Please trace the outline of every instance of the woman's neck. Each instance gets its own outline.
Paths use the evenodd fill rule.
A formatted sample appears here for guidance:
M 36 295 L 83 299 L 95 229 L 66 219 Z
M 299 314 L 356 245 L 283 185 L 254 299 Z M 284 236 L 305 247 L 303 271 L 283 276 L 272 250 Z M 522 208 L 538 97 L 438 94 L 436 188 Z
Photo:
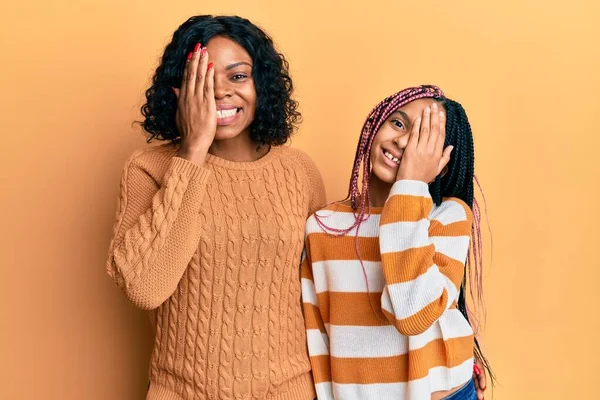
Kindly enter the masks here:
M 250 162 L 255 161 L 261 158 L 269 152 L 270 146 L 259 143 L 251 139 L 249 132 L 242 132 L 241 134 L 229 139 L 219 140 L 215 140 L 209 149 L 209 153 L 217 157 L 234 162 Z
M 383 207 L 388 197 L 393 184 L 385 182 L 381 180 L 375 175 L 371 172 L 369 189 L 370 195 L 371 205 L 374 207 Z

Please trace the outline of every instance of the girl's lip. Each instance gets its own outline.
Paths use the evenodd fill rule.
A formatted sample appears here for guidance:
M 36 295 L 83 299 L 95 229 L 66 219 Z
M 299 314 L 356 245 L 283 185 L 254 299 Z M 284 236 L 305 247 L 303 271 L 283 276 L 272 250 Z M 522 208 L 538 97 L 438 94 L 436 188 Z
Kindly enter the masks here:
M 384 151 L 388 151 L 382 148 L 381 150 L 381 154 L 383 158 L 385 163 L 392 168 L 396 169 L 400 166 L 397 163 L 385 156 Z M 398 158 L 397 156 L 396 158 Z

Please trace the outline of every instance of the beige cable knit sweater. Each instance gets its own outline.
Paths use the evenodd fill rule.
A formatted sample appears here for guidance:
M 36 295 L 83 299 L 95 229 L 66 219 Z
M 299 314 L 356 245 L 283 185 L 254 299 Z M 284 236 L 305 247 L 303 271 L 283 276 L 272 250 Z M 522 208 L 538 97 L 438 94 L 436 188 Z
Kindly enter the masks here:
M 324 185 L 320 175 L 310 158 L 300 151 L 285 147 L 272 147 L 268 154 L 255 162 L 230 162 L 209 154 L 203 167 L 177 157 L 175 145 L 162 145 L 137 152 L 127 162 L 122 176 L 120 202 L 107 264 L 108 273 L 136 306 L 150 310 L 156 333 L 150 368 L 150 387 L 146 399 L 288 399 L 307 400 L 315 398 L 301 309 L 300 264 L 306 218 L 325 203 Z

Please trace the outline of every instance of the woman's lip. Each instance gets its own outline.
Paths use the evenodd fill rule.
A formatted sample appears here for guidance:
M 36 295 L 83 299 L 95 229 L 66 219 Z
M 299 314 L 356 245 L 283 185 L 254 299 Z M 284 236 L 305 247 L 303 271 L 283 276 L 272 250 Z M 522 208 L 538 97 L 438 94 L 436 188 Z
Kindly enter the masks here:
M 216 109 L 219 110 L 228 110 L 240 108 L 230 104 L 218 104 L 217 106 L 216 104 Z
M 236 122 L 239 118 L 242 111 L 242 109 L 239 109 L 238 112 L 237 111 L 235 115 L 229 117 L 219 118 L 217 120 L 217 125 L 219 126 L 223 126 L 230 125 Z

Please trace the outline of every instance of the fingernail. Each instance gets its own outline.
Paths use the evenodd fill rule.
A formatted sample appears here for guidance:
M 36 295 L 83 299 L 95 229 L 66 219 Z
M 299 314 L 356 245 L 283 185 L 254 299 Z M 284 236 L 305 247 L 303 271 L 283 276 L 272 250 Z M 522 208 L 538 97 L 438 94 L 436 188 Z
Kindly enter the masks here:
M 437 107 L 437 103 L 434 102 L 432 105 L 432 108 L 435 110 L 437 110 L 438 106 Z
M 440 118 L 444 118 L 444 114 L 445 115 L 443 111 L 440 111 L 439 114 Z
M 191 52 L 190 52 L 187 57 L 187 61 L 190 61 L 192 57 L 193 53 Z
M 430 107 L 427 107 L 425 110 L 426 114 L 429 114 L 431 110 Z
M 213 64 L 211 61 L 208 65 L 208 70 L 211 70 L 213 68 Z
M 195 46 L 194 51 L 194 53 L 197 53 L 201 46 L 200 42 L 199 44 L 198 42 Z
M 201 52 L 201 56 L 204 57 L 207 51 L 206 47 L 205 47 L 203 48 L 202 48 Z
M 480 375 L 481 373 L 481 371 L 477 365 L 475 365 L 474 364 L 473 369 L 476 375 Z M 451 146 L 451 151 L 453 148 L 453 146 Z
M 487 386 L 483 388 L 482 387 L 482 391 L 485 391 L 487 388 Z

